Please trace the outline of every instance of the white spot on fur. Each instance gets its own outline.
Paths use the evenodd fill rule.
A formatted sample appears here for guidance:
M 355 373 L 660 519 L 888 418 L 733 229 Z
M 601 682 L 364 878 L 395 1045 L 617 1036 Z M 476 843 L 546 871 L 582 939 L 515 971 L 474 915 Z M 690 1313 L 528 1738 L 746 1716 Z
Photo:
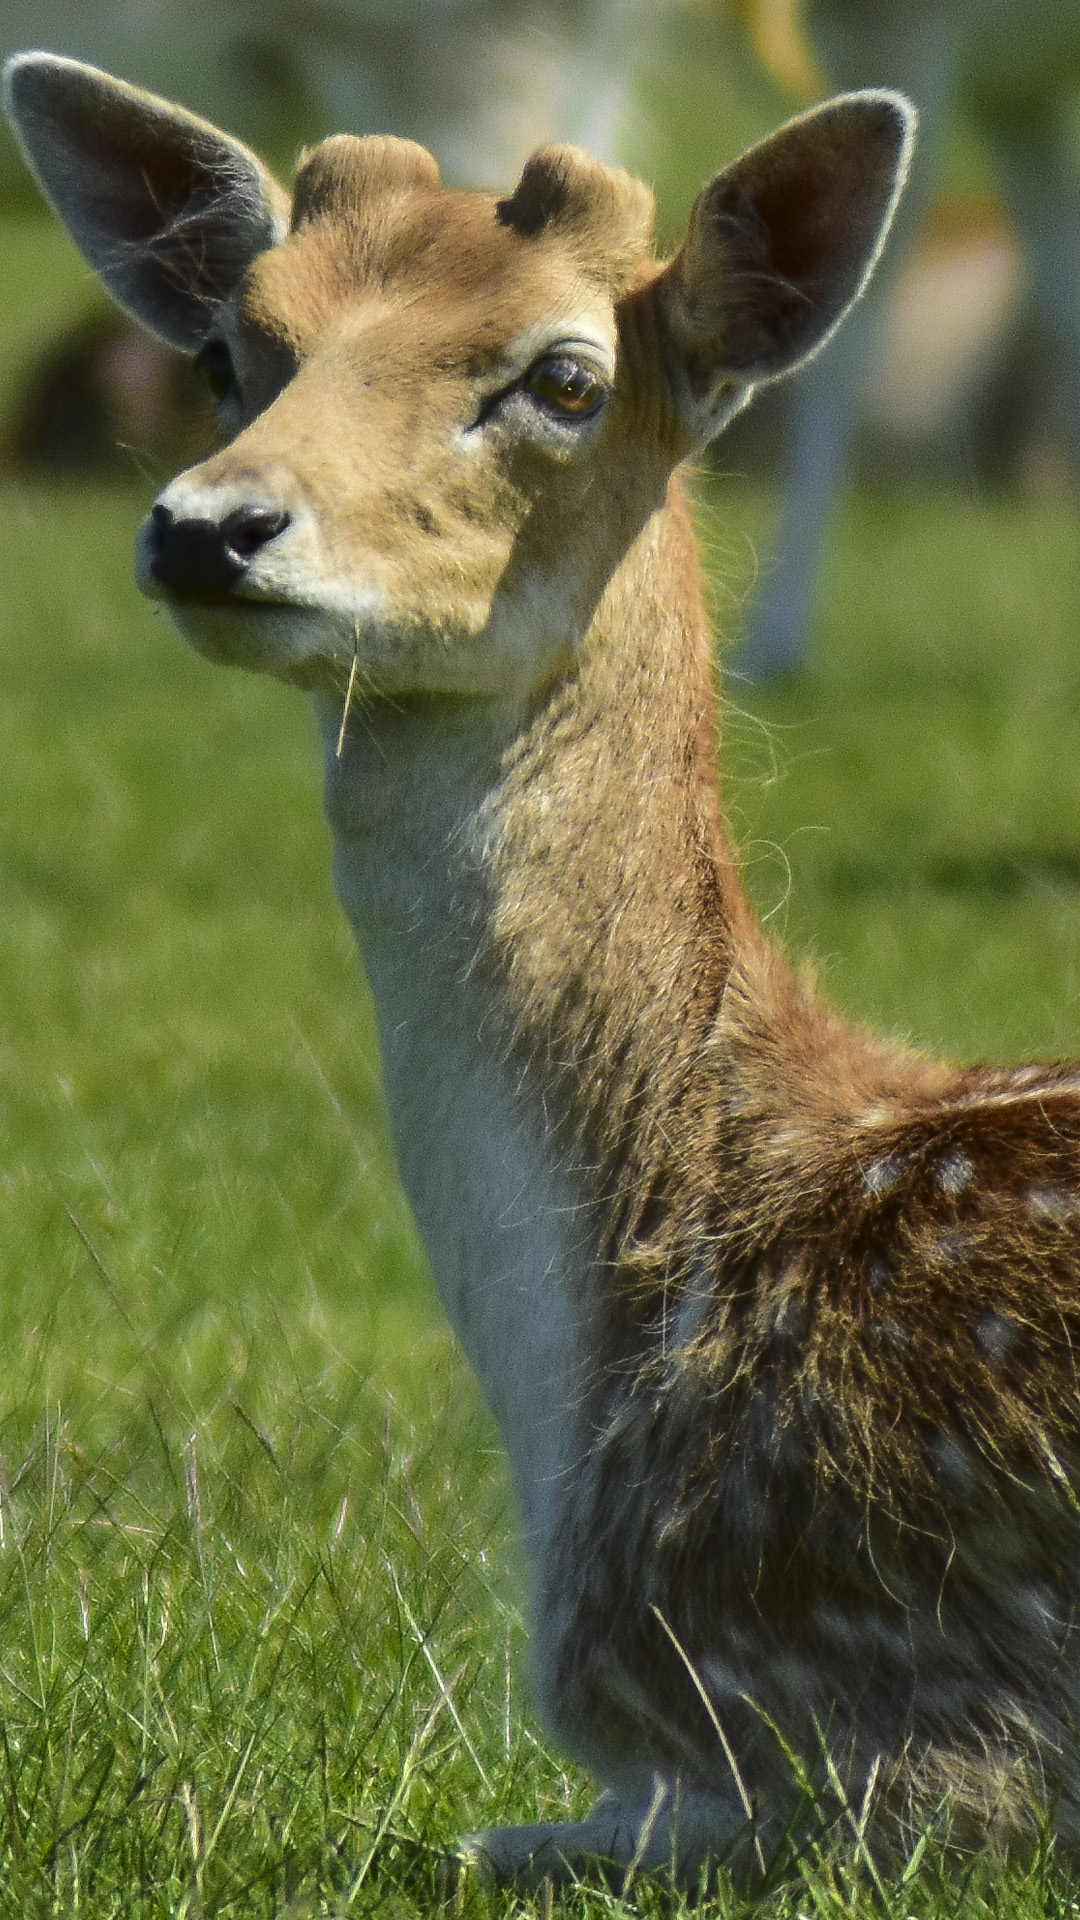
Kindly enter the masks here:
M 1024 1619 L 1030 1630 L 1042 1633 L 1060 1633 L 1066 1626 L 1066 1611 L 1052 1588 L 1046 1583 L 1032 1583 L 1014 1593 L 1013 1602 L 1017 1613 Z
M 976 1472 L 967 1449 L 955 1436 L 942 1430 L 937 1432 L 930 1441 L 930 1449 L 939 1477 L 950 1490 L 960 1495 L 969 1495 L 974 1489 L 976 1482 Z
M 965 1153 L 957 1151 L 944 1156 L 937 1166 L 935 1175 L 938 1186 L 946 1194 L 957 1195 L 964 1191 L 974 1178 L 974 1165 Z
M 616 352 L 610 324 L 604 324 L 599 314 L 583 313 L 554 320 L 545 317 L 530 325 L 506 348 L 497 381 L 518 379 L 539 356 L 557 352 L 571 354 L 584 351 L 608 379 L 615 379 Z
M 988 1358 L 996 1364 L 1002 1364 L 1016 1346 L 1018 1330 L 1014 1321 L 993 1311 L 987 1311 L 976 1322 L 974 1331 L 976 1342 Z
M 794 1126 L 788 1126 L 775 1130 L 771 1138 L 773 1146 L 785 1152 L 791 1148 L 802 1146 L 804 1136 L 801 1128 Z
M 891 1320 L 884 1320 L 877 1323 L 875 1331 L 879 1342 L 895 1351 L 903 1351 L 911 1346 L 911 1337 L 905 1329 Z
M 725 1661 L 717 1658 L 705 1658 L 701 1664 L 702 1675 L 710 1696 L 716 1701 L 740 1699 L 747 1691 L 746 1678 Z
M 1027 1190 L 1026 1199 L 1029 1211 L 1039 1218 L 1060 1223 L 1076 1215 L 1080 1207 L 1080 1197 L 1074 1192 L 1060 1189 L 1041 1187 L 1032 1187 Z
M 938 1234 L 929 1243 L 927 1251 L 930 1259 L 945 1262 L 951 1265 L 959 1265 L 967 1258 L 971 1245 L 971 1235 L 960 1229 L 952 1229 Z
M 698 1269 L 692 1277 L 685 1293 L 670 1323 L 669 1345 L 673 1348 L 678 1349 L 689 1345 L 699 1332 L 713 1297 L 711 1270 Z
M 871 1163 L 863 1170 L 863 1183 L 868 1193 L 875 1197 L 884 1194 L 898 1181 L 904 1169 L 904 1162 L 897 1156 L 888 1156 Z
M 1022 1074 L 1012 1076 L 1004 1089 L 992 1092 L 980 1091 L 964 1095 L 955 1100 L 941 1105 L 938 1110 L 940 1116 L 1006 1107 L 1029 1101 L 1040 1103 L 1048 1099 L 1080 1094 L 1080 1080 L 1071 1075 L 1059 1080 L 1049 1080 L 1038 1070 L 1025 1069 Z M 1040 1085 L 1030 1084 L 1037 1078 L 1044 1082 Z

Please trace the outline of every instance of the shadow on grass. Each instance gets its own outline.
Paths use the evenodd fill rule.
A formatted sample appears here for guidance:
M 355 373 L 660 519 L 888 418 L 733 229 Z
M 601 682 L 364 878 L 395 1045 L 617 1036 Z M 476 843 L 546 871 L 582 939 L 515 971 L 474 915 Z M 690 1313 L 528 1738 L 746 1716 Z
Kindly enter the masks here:
M 837 898 L 852 899 L 933 893 L 952 894 L 968 898 L 1005 899 L 1080 887 L 1080 844 L 1025 849 L 993 849 L 931 853 L 920 859 L 919 854 L 901 851 L 896 857 L 841 859 L 830 865 L 822 875 L 823 889 Z

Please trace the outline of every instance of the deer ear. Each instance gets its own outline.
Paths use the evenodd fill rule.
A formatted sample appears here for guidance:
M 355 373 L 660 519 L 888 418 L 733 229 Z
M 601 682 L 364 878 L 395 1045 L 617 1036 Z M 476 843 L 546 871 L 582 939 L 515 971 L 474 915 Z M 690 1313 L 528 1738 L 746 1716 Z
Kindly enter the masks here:
M 288 226 L 289 198 L 249 149 L 185 110 L 82 63 L 46 53 L 30 52 L 14 56 L 4 68 L 4 103 L 31 169 L 79 248 L 120 305 L 151 330 L 178 347 L 191 351 L 204 339 L 213 310 L 229 295 L 256 254 L 283 238 Z
M 864 288 L 886 237 L 910 162 L 915 113 L 903 96 L 887 91 L 868 91 L 838 97 L 790 122 L 718 173 L 697 198 L 684 246 L 657 281 L 656 295 L 676 398 L 693 441 L 709 439 L 746 400 L 754 386 L 792 371 L 825 343 Z

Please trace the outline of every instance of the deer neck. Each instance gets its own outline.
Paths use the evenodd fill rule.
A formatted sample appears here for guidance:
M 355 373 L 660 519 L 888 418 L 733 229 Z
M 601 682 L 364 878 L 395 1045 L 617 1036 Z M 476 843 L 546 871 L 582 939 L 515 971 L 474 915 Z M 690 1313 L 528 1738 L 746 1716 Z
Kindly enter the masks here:
M 735 939 L 750 922 L 719 824 L 710 640 L 687 511 L 676 488 L 638 537 L 602 598 L 573 672 L 528 709 L 502 702 L 376 703 L 351 719 L 342 758 L 334 754 L 341 710 L 325 710 L 329 805 L 338 889 L 357 936 L 375 1002 L 398 1159 L 445 1305 L 505 1435 L 527 1533 L 545 1533 L 546 1492 L 566 1463 L 569 1409 L 580 1404 L 597 1359 L 590 1351 L 600 1273 L 608 1262 L 618 1194 L 634 1190 L 645 1205 L 656 1139 L 718 1005 Z

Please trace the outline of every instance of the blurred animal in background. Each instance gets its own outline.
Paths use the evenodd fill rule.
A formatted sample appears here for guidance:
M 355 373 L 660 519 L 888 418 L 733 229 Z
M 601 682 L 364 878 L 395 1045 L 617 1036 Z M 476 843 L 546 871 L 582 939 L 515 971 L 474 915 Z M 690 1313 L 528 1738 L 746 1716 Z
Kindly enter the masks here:
M 1003 0 L 903 0 L 877 14 L 870 0 L 488 0 L 293 0 L 287 5 L 224 0 L 193 37 L 177 30 L 179 0 L 145 0 L 137 11 L 117 0 L 78 0 L 50 30 L 61 49 L 188 100 L 289 166 L 298 146 L 335 126 L 386 127 L 435 148 L 452 182 L 510 182 L 529 148 L 546 137 L 575 141 L 604 160 L 627 162 L 656 177 L 658 141 L 677 145 L 691 186 L 695 113 L 709 121 L 708 165 L 713 164 L 716 121 L 730 122 L 731 147 L 751 141 L 777 112 L 777 93 L 806 102 L 837 86 L 892 80 L 919 100 L 924 125 L 910 214 L 875 301 L 796 383 L 761 398 L 724 441 L 726 467 L 785 473 L 786 506 L 773 545 L 780 563 L 764 580 L 741 663 L 756 678 L 803 659 L 819 555 L 836 491 L 857 453 L 877 471 L 1000 479 L 1059 468 L 1061 442 L 1080 447 L 1079 348 L 1072 337 L 1080 323 L 1080 225 L 1065 122 L 1080 64 L 1080 0 L 1034 0 L 1018 21 Z M 193 404 L 193 381 L 175 355 L 102 306 L 80 312 L 37 348 L 0 430 L 0 464 L 31 472 L 161 477 L 210 445 L 210 419 Z M 944 125 L 958 111 L 994 127 L 992 152 L 1019 154 L 1001 185 L 1013 220 L 987 192 L 941 203 L 934 195 Z M 13 47 L 33 41 L 41 27 L 38 0 L 6 0 L 3 25 Z M 0 197 L 22 191 L 14 153 L 0 149 Z M 1017 231 L 1028 239 L 1029 283 L 1041 304 L 1031 315 Z M 659 68 L 686 83 L 657 90 Z
M 193 377 L 189 362 L 118 314 L 95 310 L 80 316 L 47 344 L 22 377 L 13 404 L 0 430 L 0 468 L 45 477 L 92 474 L 104 478 L 124 478 L 141 469 L 153 479 L 208 450 L 214 437 L 213 410 L 202 381 Z
M 136 84 L 168 84 L 209 117 L 227 112 L 248 140 L 292 163 L 296 147 L 346 123 L 358 129 L 390 125 L 403 137 L 425 137 L 438 146 L 444 173 L 461 186 L 488 184 L 493 174 L 508 186 L 529 145 L 560 126 L 589 146 L 608 146 L 635 60 L 646 57 L 655 9 L 637 0 L 222 0 L 200 14 L 197 33 L 188 32 L 184 0 L 72 0 L 47 23 L 58 50 L 125 70 Z M 4 0 L 1 32 L 6 48 L 33 45 L 43 32 L 41 0 Z M 18 158 L 10 141 L 0 165 L 4 179 L 18 180 Z
M 137 10 L 113 0 L 81 0 L 48 26 L 56 49 L 122 71 L 131 79 L 189 99 L 200 112 L 235 125 L 242 134 L 289 165 L 299 145 L 339 126 L 387 128 L 437 149 L 447 179 L 464 186 L 512 183 L 524 154 L 546 137 L 574 141 L 605 160 L 613 157 L 639 63 L 647 62 L 658 11 L 635 0 L 356 0 L 224 1 L 200 20 L 198 36 L 178 31 L 179 0 L 148 0 Z M 113 311 L 98 306 L 80 313 L 43 345 L 24 374 L 13 407 L 0 425 L 0 465 L 31 473 L 127 477 L 143 469 L 156 479 L 208 450 L 214 428 L 200 388 L 176 354 Z M 38 0 L 6 0 L 0 53 L 36 42 L 42 28 Z M 0 157 L 0 193 L 17 161 L 11 149 Z M 11 189 L 22 192 L 21 167 Z
M 742 13 L 758 51 L 780 84 L 801 97 L 873 83 L 898 87 L 920 108 L 920 143 L 888 268 L 848 329 L 790 386 L 783 454 L 783 500 L 774 544 L 778 564 L 762 583 L 738 663 L 753 680 L 798 667 L 806 657 L 818 563 L 835 497 L 848 469 L 868 372 L 888 314 L 893 336 L 886 362 L 902 421 L 904 378 L 965 340 L 984 380 L 982 409 L 967 452 L 993 476 L 999 473 L 1017 415 L 1030 411 L 1036 386 L 1049 395 L 1073 469 L 1080 475 L 1080 8 L 1071 0 L 898 0 L 732 0 Z M 1016 243 L 993 211 L 968 204 L 965 215 L 926 225 L 947 129 L 959 119 L 969 124 L 986 150 Z M 927 300 L 934 275 L 956 267 L 951 305 Z M 1026 324 L 1009 339 L 1004 320 L 1022 301 Z M 941 404 L 932 379 L 922 382 L 923 413 Z M 877 419 L 890 414 L 887 395 L 878 388 Z M 961 425 L 971 428 L 972 415 L 961 408 Z

